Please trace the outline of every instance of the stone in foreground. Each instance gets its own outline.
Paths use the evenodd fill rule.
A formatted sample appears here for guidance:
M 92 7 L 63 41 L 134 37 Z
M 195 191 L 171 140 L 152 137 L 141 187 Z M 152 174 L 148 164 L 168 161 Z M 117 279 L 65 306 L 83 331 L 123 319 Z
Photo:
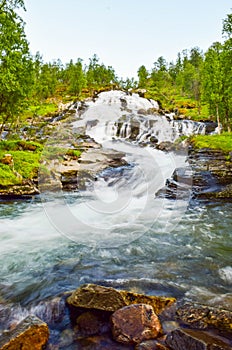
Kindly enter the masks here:
M 209 327 L 213 328 L 212 327 L 232 333 L 232 312 L 230 311 L 203 305 L 188 303 L 178 308 L 176 312 L 179 319 L 187 324 L 191 326 L 191 328 L 196 328 L 205 329 Z
M 31 315 L 26 318 L 15 327 L 12 331 L 6 332 L 0 337 L 0 350 L 42 350 L 44 346 L 47 342 L 49 337 L 49 330 L 47 324 L 45 323 L 35 316 Z
M 69 304 L 75 307 L 81 307 L 91 309 L 96 309 L 104 311 L 108 311 L 113 312 L 125 306 L 126 305 L 119 291 L 112 288 L 105 287 L 93 284 L 88 284 L 82 286 L 72 293 L 72 295 L 66 300 Z
M 154 312 L 152 306 L 144 304 L 136 304 L 127 306 L 116 311 L 111 317 L 112 329 L 113 338 L 117 341 L 121 343 L 128 344 L 138 344 L 144 340 L 153 339 L 157 337 L 161 331 L 161 325 L 157 315 Z
M 173 304 L 177 300 L 174 298 L 169 298 L 157 296 L 148 296 L 141 294 L 134 293 L 126 291 L 120 291 L 113 288 L 100 286 L 93 284 L 88 284 L 82 286 L 72 293 L 72 295 L 66 300 L 69 304 L 75 307 L 92 309 L 96 309 L 106 311 L 114 312 L 122 307 L 127 306 L 133 304 L 147 304 L 153 307 L 155 313 L 159 314 L 165 309 Z
M 220 339 L 213 336 L 205 332 L 186 329 L 177 329 L 168 334 L 166 341 L 167 345 L 174 350 L 185 350 L 183 349 L 190 350 L 231 350 L 232 348 L 226 343 Z

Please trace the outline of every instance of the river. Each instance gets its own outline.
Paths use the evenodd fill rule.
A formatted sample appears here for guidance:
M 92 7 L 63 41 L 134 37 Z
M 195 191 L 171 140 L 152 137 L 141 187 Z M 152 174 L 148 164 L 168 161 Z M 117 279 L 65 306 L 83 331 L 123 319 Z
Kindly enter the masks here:
M 146 129 L 145 121 L 148 117 L 143 113 L 139 120 L 141 132 L 132 141 L 128 139 L 131 129 L 129 118 L 141 115 L 141 109 L 156 108 L 155 103 L 135 96 L 136 100 L 126 96 L 114 92 L 104 94 L 94 102 L 87 103 L 84 113 L 77 112 L 77 120 L 72 127 L 77 128 L 86 125 L 88 134 L 105 147 L 125 152 L 126 165 L 118 168 L 110 168 L 100 173 L 92 184 L 84 191 L 69 193 L 62 192 L 42 194 L 28 201 L 1 203 L 0 210 L 1 225 L 0 230 L 0 288 L 0 297 L 6 303 L 24 307 L 66 291 L 74 289 L 83 283 L 92 282 L 151 294 L 173 296 L 231 309 L 232 267 L 231 263 L 232 243 L 232 204 L 219 202 L 193 202 L 189 198 L 173 200 L 156 197 L 157 191 L 164 186 L 166 179 L 170 177 L 175 168 L 186 165 L 186 155 L 162 152 L 148 145 L 144 147 L 140 141 L 155 135 L 160 141 L 178 138 L 177 127 L 166 118 L 162 117 L 162 125 L 158 116 L 150 116 L 150 130 Z M 202 132 L 204 126 L 185 122 L 185 131 L 181 133 Z M 118 127 L 116 121 L 123 116 L 120 133 Z

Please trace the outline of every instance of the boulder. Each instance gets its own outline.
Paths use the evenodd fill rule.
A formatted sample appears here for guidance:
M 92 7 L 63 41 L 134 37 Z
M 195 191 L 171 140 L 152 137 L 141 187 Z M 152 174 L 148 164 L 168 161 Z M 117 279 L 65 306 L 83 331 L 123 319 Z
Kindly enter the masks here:
M 230 345 L 217 337 L 215 337 L 210 334 L 206 332 L 186 329 L 176 329 L 167 335 L 166 344 L 172 348 L 170 349 L 177 350 L 182 350 L 186 349 L 187 350 L 231 350 Z
M 119 291 L 112 288 L 106 287 L 101 286 L 93 284 L 88 284 L 82 286 L 73 292 L 71 296 L 67 298 L 67 303 L 75 307 L 81 308 L 94 309 L 113 312 L 125 306 L 126 304 L 124 300 Z
M 161 331 L 161 325 L 157 315 L 155 314 L 153 309 L 150 305 L 142 304 L 137 304 L 124 307 L 118 310 L 113 314 L 111 318 L 112 330 L 113 337 L 116 341 L 127 344 L 137 344 L 145 340 L 149 339 L 153 339 L 157 337 Z
M 102 312 L 99 310 L 90 310 L 83 313 L 77 317 L 76 321 L 75 332 L 78 337 L 88 337 L 94 335 L 100 335 L 110 331 L 109 322 L 109 318 L 110 316 L 106 313 Z
M 164 310 L 170 307 L 176 300 L 175 298 L 159 296 L 150 296 L 142 294 L 125 291 L 121 290 L 120 293 L 123 298 L 126 305 L 137 304 L 146 304 L 152 306 L 155 313 L 158 315 Z
M 171 298 L 159 296 L 148 296 L 127 291 L 119 290 L 109 287 L 105 287 L 93 284 L 88 284 L 82 286 L 73 292 L 71 296 L 67 298 L 68 304 L 78 308 L 96 309 L 100 310 L 113 312 L 125 306 L 133 304 L 147 304 L 153 307 L 154 312 L 157 314 L 161 313 L 162 311 L 172 305 L 176 300 L 175 298 Z
M 232 333 L 232 312 L 230 311 L 203 305 L 188 303 L 178 308 L 176 312 L 178 319 L 192 327 L 201 329 L 205 329 L 209 327 L 218 329 Z
M 42 350 L 44 346 L 47 342 L 49 337 L 49 330 L 47 324 L 42 321 L 38 318 L 32 315 L 33 316 L 29 316 L 19 323 L 13 330 L 5 332 L 0 338 L 0 350 L 32 350 L 30 349 L 37 350 Z

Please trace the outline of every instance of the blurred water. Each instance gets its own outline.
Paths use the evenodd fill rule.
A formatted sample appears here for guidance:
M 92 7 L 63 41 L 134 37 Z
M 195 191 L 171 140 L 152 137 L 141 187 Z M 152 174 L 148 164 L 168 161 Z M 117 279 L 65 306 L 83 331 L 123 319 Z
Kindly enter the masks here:
M 232 267 L 231 263 L 232 245 L 232 203 L 189 203 L 188 198 L 175 200 L 156 198 L 155 194 L 164 184 L 176 167 L 185 165 L 186 156 L 162 152 L 149 147 L 142 148 L 125 140 L 113 141 L 113 135 L 102 133 L 97 124 L 89 129 L 89 134 L 103 144 L 103 146 L 125 152 L 128 165 L 118 168 L 110 168 L 102 172 L 86 191 L 73 193 L 46 193 L 30 201 L 1 203 L 0 210 L 0 299 L 5 303 L 15 303 L 24 306 L 75 288 L 83 283 L 94 282 L 151 294 L 171 295 L 181 297 L 227 308 L 231 308 Z M 84 114 L 78 124 L 92 120 L 88 111 L 87 120 Z M 107 123 L 106 115 L 98 108 L 99 116 L 103 115 Z M 119 114 L 121 104 L 116 108 Z

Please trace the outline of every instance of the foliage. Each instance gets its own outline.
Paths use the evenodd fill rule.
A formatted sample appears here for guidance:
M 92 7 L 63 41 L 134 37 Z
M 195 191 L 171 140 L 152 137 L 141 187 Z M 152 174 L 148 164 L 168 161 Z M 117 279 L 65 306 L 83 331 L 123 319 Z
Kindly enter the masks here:
M 52 146 L 44 148 L 44 146 L 37 142 L 26 141 L 22 140 L 14 140 L 10 141 L 0 141 L 0 176 L 1 181 L 0 185 L 3 186 L 18 184 L 24 179 L 32 179 L 37 176 L 39 168 L 47 169 L 41 162 L 42 159 L 48 160 L 57 159 L 63 160 L 64 156 L 68 156 L 74 159 L 76 159 L 81 155 L 81 151 L 77 149 L 69 149 L 56 146 Z M 6 153 L 12 155 L 13 163 L 9 165 L 3 164 L 1 161 L 4 157 Z
M 206 148 L 219 149 L 227 153 L 232 151 L 232 134 L 227 132 L 225 132 L 219 135 L 218 134 L 212 135 L 199 135 L 193 136 L 191 137 L 191 141 L 197 149 L 198 148 Z
M 2 127 L 6 122 L 10 121 L 11 123 L 15 121 L 14 116 L 17 116 L 19 112 L 23 109 L 32 84 L 32 61 L 29 53 L 29 49 L 24 30 L 24 24 L 22 20 L 14 10 L 19 7 L 24 7 L 23 1 L 19 0 L 10 1 L 2 0 L 0 2 L 0 119 L 2 123 Z
M 7 165 L 0 163 L 0 180 L 1 178 L 0 186 L 6 186 L 19 184 L 21 183 L 21 179 L 15 175 L 11 168 Z

